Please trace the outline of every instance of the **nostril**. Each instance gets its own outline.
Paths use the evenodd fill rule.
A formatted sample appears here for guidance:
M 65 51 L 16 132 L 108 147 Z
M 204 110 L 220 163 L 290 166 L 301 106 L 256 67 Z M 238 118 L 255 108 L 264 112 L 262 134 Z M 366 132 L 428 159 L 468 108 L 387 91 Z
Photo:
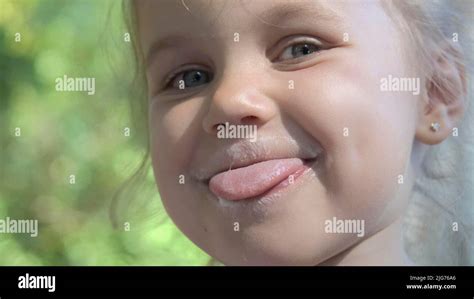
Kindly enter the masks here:
M 258 117 L 254 116 L 248 116 L 246 117 L 245 117 L 241 119 L 241 123 L 244 124 L 254 123 L 258 121 Z
M 256 125 L 259 120 L 259 118 L 255 116 L 246 116 L 248 117 L 243 117 L 240 121 L 240 123 L 236 123 L 235 125 Z M 222 123 L 219 123 L 214 125 L 213 127 L 213 131 L 216 132 L 218 131 L 221 126 L 227 127 L 228 125 L 233 124 L 230 122 L 226 122 Z

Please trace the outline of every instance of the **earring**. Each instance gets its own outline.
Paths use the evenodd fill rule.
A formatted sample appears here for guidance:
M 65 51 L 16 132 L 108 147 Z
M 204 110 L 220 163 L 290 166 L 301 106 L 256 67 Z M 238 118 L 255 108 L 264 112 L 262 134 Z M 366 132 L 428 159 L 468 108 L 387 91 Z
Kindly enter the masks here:
M 433 132 L 437 132 L 440 128 L 440 124 L 437 122 L 433 122 L 435 123 L 431 123 L 431 129 Z

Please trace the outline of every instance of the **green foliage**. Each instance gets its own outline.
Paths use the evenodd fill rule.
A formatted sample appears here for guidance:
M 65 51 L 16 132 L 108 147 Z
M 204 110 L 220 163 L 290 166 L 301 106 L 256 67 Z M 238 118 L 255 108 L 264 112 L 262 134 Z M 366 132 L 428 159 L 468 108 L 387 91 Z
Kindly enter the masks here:
M 130 51 L 131 45 L 124 41 L 125 28 L 122 21 L 121 2 L 112 0 L 84 0 L 72 1 L 50 0 L 0 0 L 0 219 L 37 219 L 39 223 L 39 235 L 35 238 L 25 234 L 0 234 L 0 265 L 204 265 L 210 258 L 177 230 L 164 211 L 150 170 L 143 180 L 143 187 L 135 189 L 136 197 L 121 212 L 119 226 L 113 229 L 109 215 L 112 198 L 121 185 L 137 168 L 145 152 L 143 140 L 130 117 L 130 101 L 140 101 L 130 95 L 129 84 L 132 80 L 133 57 Z M 96 93 L 91 96 L 84 92 L 59 92 L 55 90 L 55 79 L 64 75 L 71 77 L 94 77 L 96 82 Z M 131 128 L 131 137 L 124 136 L 124 127 Z M 21 42 L 15 42 L 17 32 L 21 34 Z M 75 184 L 70 184 L 70 175 L 75 175 Z M 15 136 L 16 128 L 21 128 L 21 136 Z

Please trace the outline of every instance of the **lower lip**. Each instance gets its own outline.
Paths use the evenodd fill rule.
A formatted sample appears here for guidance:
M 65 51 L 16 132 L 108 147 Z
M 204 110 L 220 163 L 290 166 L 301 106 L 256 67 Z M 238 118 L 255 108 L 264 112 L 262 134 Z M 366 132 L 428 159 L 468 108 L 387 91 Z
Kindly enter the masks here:
M 267 198 L 275 194 L 280 192 L 296 182 L 297 179 L 310 169 L 314 160 L 306 161 L 296 158 L 289 159 L 281 159 L 265 161 L 248 166 L 220 173 L 211 178 L 209 185 L 210 190 L 218 198 L 224 201 L 233 202 L 246 202 L 261 198 Z

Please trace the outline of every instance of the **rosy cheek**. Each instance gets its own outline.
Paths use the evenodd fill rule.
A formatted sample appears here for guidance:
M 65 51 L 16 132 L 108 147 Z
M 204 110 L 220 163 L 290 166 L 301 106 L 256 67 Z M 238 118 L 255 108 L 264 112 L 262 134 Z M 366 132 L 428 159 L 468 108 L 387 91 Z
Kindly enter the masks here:
M 365 81 L 364 70 L 351 63 L 345 63 L 343 58 L 336 58 L 294 74 L 296 83 L 299 87 L 287 95 L 291 100 L 285 103 L 284 110 L 303 127 L 308 131 L 327 149 L 332 149 L 338 146 L 342 140 L 344 132 L 349 131 L 359 124 L 368 126 L 371 118 L 363 117 L 371 114 L 373 110 L 371 106 L 371 95 L 367 90 L 371 90 L 370 82 Z
M 374 173 L 383 173 L 383 169 L 378 169 L 385 163 L 387 177 L 394 177 L 403 171 L 406 151 L 400 148 L 400 144 L 410 144 L 409 136 L 394 129 L 394 120 L 403 118 L 404 109 L 393 107 L 395 100 L 381 98 L 380 93 L 378 75 L 370 70 L 365 63 L 354 63 L 353 56 L 345 59 L 330 61 L 298 73 L 296 79 L 301 89 L 294 90 L 291 102 L 286 103 L 285 110 L 320 143 L 326 151 L 327 159 L 327 176 L 328 188 L 341 195 L 346 194 L 348 199 L 355 190 L 361 195 L 364 191 L 364 177 L 368 183 L 382 186 L 386 183 L 384 178 L 374 177 Z M 391 164 L 385 160 L 387 155 L 394 158 Z
M 156 105 L 150 113 L 150 125 L 152 148 L 155 156 L 156 164 L 160 166 L 157 170 L 169 176 L 177 176 L 186 172 L 186 166 L 190 163 L 192 156 L 192 151 L 196 146 L 202 136 L 202 128 L 199 117 L 197 115 L 203 102 L 198 99 L 194 99 L 189 101 L 185 101 Z

